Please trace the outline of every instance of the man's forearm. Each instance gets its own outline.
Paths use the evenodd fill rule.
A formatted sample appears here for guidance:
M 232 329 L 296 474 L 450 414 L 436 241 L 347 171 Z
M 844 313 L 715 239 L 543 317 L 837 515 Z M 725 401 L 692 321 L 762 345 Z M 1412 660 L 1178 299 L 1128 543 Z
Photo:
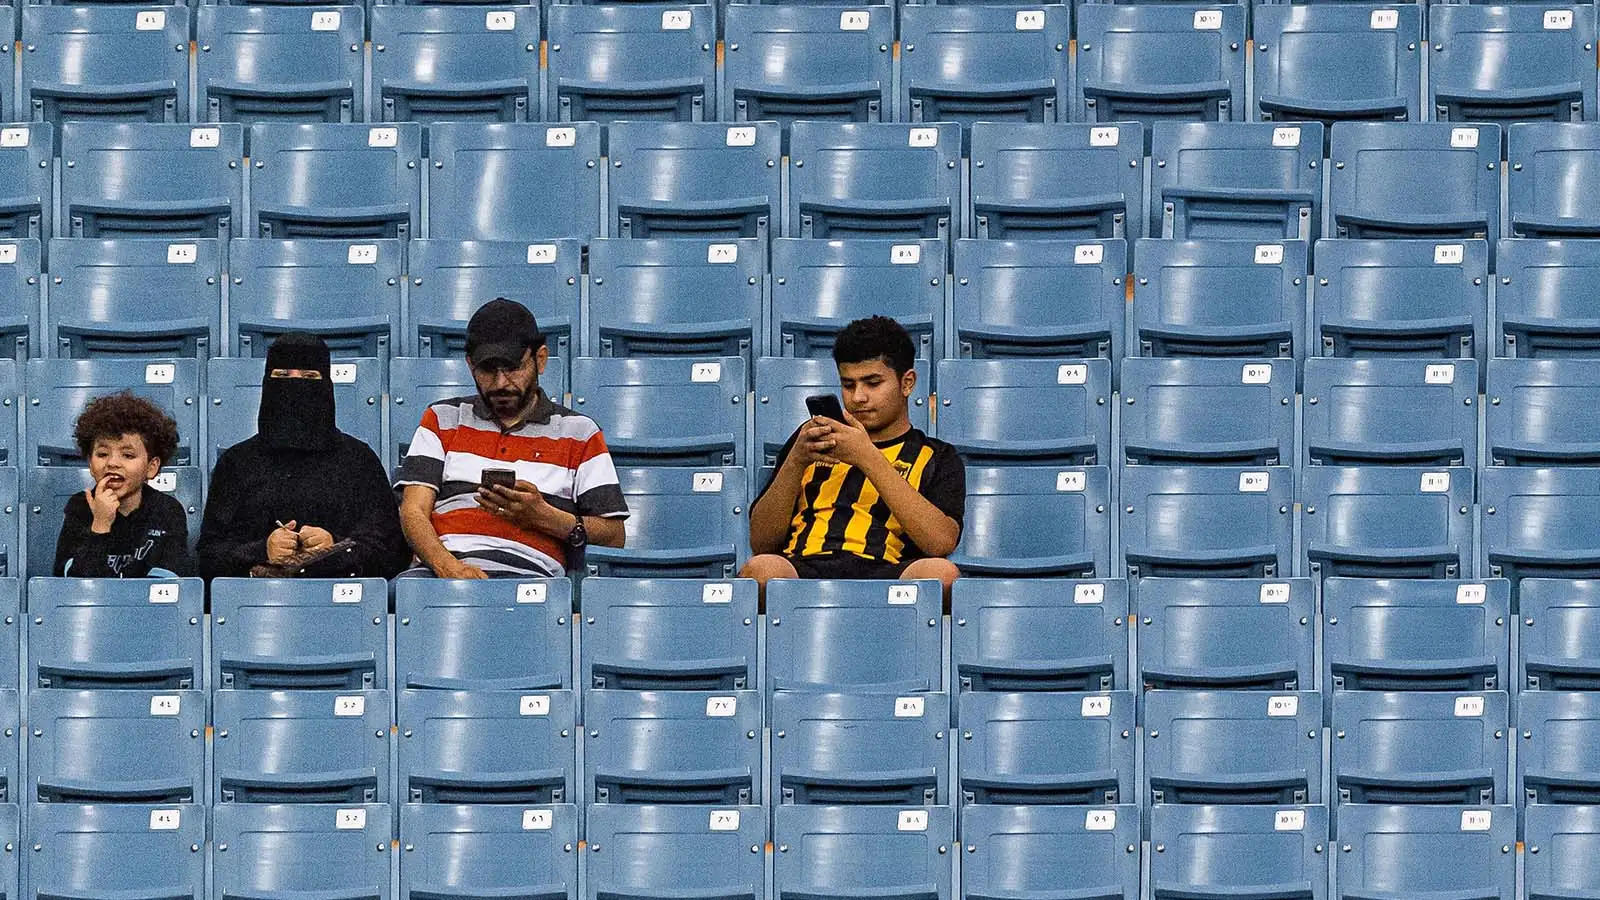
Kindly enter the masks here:
M 803 470 L 792 465 L 787 462 L 774 473 L 772 483 L 751 510 L 750 523 L 750 541 L 752 551 L 756 553 L 773 553 L 782 549 L 788 534 L 795 504 L 801 485 Z
M 408 543 L 421 562 L 437 573 L 444 568 L 456 562 L 455 558 L 442 543 L 431 523 L 431 516 L 408 506 L 402 505 L 400 515 L 402 530 Z

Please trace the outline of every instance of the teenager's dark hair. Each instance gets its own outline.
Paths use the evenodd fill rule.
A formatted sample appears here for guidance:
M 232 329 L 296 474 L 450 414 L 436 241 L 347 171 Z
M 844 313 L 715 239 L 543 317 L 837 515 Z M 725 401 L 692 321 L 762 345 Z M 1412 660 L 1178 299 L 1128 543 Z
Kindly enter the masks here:
M 128 392 L 120 392 L 91 400 L 77 420 L 74 429 L 74 438 L 81 453 L 87 458 L 92 454 L 94 443 L 100 439 L 114 440 L 126 434 L 139 434 L 148 455 L 159 459 L 163 465 L 170 463 L 178 447 L 178 432 L 174 419 L 151 401 Z
M 881 359 L 900 377 L 913 368 L 915 357 L 915 347 L 911 338 L 903 326 L 894 319 L 882 315 L 852 321 L 838 334 L 833 349 L 833 358 L 836 365 L 865 362 Z

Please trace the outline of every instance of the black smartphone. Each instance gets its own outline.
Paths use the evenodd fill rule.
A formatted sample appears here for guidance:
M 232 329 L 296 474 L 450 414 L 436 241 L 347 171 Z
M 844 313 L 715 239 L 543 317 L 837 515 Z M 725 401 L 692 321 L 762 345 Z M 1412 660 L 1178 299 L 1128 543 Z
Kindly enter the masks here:
M 829 418 L 842 423 L 845 422 L 844 413 L 841 403 L 836 394 L 818 394 L 808 396 L 805 401 L 808 411 L 812 416 Z
M 508 488 L 513 488 L 517 479 L 515 471 L 510 469 L 488 468 L 481 471 L 480 487 L 485 490 L 497 486 L 502 486 Z

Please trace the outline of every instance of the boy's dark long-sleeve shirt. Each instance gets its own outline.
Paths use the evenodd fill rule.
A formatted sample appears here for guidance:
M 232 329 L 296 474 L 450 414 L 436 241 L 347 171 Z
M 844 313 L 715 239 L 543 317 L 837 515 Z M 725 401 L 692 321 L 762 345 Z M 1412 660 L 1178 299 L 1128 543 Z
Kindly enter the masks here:
M 147 485 L 138 508 L 128 515 L 117 513 L 108 534 L 97 534 L 92 529 L 93 515 L 82 492 L 73 495 L 67 502 L 52 572 L 57 576 L 85 578 L 112 577 L 138 578 L 149 576 L 153 569 L 165 570 L 179 576 L 194 576 L 197 568 L 188 546 L 187 520 L 182 504 L 177 500 Z

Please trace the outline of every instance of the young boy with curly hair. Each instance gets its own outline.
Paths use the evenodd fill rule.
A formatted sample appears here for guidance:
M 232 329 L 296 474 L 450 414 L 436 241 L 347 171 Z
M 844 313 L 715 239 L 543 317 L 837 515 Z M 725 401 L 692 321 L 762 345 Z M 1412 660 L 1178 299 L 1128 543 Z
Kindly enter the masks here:
M 178 437 L 175 421 L 151 401 L 123 392 L 91 400 L 76 422 L 74 437 L 87 462 L 95 485 L 68 499 L 52 574 L 71 577 L 123 577 L 128 578 L 195 575 L 196 568 L 189 551 L 186 514 L 180 502 L 160 491 L 145 487 L 177 449 Z

